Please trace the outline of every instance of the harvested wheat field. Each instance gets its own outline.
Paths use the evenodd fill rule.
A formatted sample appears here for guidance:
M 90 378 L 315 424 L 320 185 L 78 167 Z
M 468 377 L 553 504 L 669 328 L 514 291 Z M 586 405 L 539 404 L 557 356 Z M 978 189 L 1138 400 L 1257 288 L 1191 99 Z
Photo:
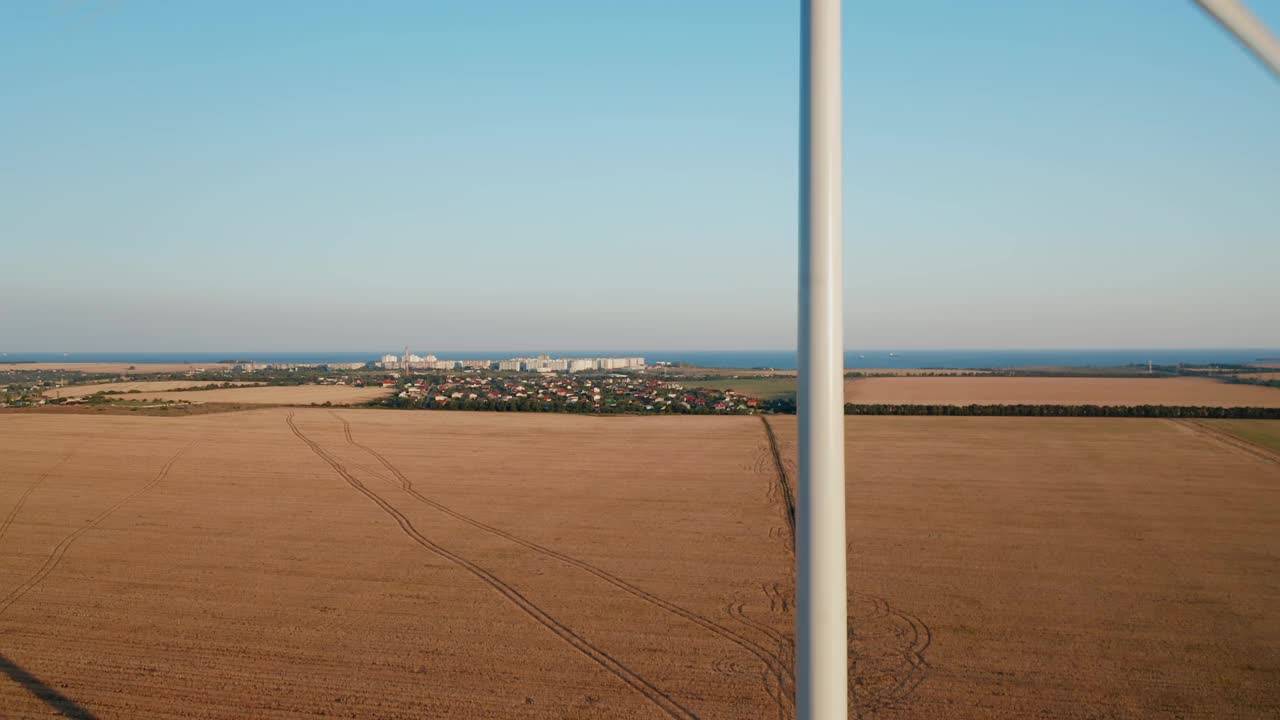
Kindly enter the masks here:
M 1229 376 L 1244 379 L 1276 381 L 1280 381 L 1280 371 L 1274 370 L 1270 372 L 1239 373 Z
M 379 388 L 332 385 L 298 385 L 294 386 L 256 386 L 183 391 L 149 392 L 130 394 L 122 399 L 157 401 L 179 401 L 197 403 L 221 403 L 302 405 L 330 403 L 334 405 L 359 404 L 388 395 L 390 390 Z
M 230 369 L 233 365 L 218 363 L 99 363 L 56 362 L 52 363 L 0 363 L 0 371 L 51 371 L 62 370 L 88 373 L 127 374 L 194 372 L 205 370 L 221 370 Z
M 749 417 L 628 417 L 274 408 L 185 418 L 19 414 L 0 415 L 0 705 L 8 717 L 147 718 L 479 718 L 792 718 L 790 549 L 779 476 L 763 421 Z M 1201 424 L 1142 419 L 848 417 L 853 716 L 864 718 L 1261 718 L 1280 710 L 1280 456 Z M 772 417 L 780 458 L 794 480 L 794 417 Z
M 849 574 L 856 691 L 862 718 L 1270 718 L 1280 716 L 1280 478 L 1280 456 L 1187 422 L 1149 419 L 1038 418 L 850 417 L 846 421 L 850 557 Z M 788 466 L 794 458 L 794 417 L 772 419 Z M 887 654 L 874 642 L 887 634 L 912 639 L 910 653 Z
M 845 386 L 846 402 L 858 404 L 927 404 L 950 405 L 988 404 L 1137 405 L 1165 405 L 1243 407 L 1280 407 L 1280 389 L 1254 385 L 1222 383 L 1212 379 L 1182 377 L 1166 378 L 990 377 L 885 377 L 847 380 Z
M 42 394 L 48 397 L 78 397 L 91 395 L 101 392 L 112 394 L 158 392 L 178 390 L 215 384 L 226 387 L 235 386 L 252 386 L 258 383 L 245 382 L 174 381 L 126 381 L 124 382 L 108 382 L 66 386 L 47 390 Z
M 661 718 L 783 718 L 791 715 L 789 549 L 774 465 L 762 424 L 755 418 L 626 418 L 277 408 L 179 419 L 12 414 L 0 420 L 0 642 L 0 716 L 44 717 L 57 711 L 76 718 Z

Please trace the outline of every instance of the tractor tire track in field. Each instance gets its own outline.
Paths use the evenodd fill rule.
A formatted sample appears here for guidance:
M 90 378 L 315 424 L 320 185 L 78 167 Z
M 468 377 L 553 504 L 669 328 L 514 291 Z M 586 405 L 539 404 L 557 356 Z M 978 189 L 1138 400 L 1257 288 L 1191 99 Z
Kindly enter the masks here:
M 929 666 L 924 654 L 932 642 L 932 632 L 918 617 L 890 605 L 883 597 L 853 592 L 850 597 L 855 607 L 849 618 L 850 673 L 849 698 L 854 718 L 873 717 L 880 711 L 896 707 L 910 698 L 927 676 Z
M 796 514 L 794 497 L 788 475 L 780 453 L 776 437 L 772 428 L 765 416 L 761 414 L 759 417 L 763 425 L 766 435 L 770 453 L 772 457 L 776 474 L 777 486 L 783 499 L 785 517 L 790 533 L 790 545 L 794 552 L 796 524 Z
M 647 680 L 580 636 L 491 572 L 471 561 L 437 544 L 419 532 L 407 517 L 382 497 L 365 485 L 319 445 L 304 434 L 294 422 L 294 412 L 290 411 L 285 420 L 294 435 L 350 485 L 370 500 L 394 520 L 407 536 L 436 555 L 471 573 L 556 636 L 615 676 L 670 717 L 691 720 L 697 720 L 697 716 Z
M 795 643 L 777 630 L 766 624 L 751 617 L 746 610 L 746 602 L 732 602 L 723 610 L 731 618 L 772 640 L 777 647 L 783 662 L 788 668 L 795 666 Z M 795 705 L 795 688 L 793 683 L 791 688 L 788 688 L 790 705 Z M 786 709 L 778 705 L 778 717 L 789 717 L 794 716 L 794 712 L 787 714 Z
M 761 474 L 770 476 L 766 497 L 769 503 L 778 506 L 782 524 L 770 528 L 768 537 L 781 541 L 784 552 L 794 557 L 795 550 L 796 516 L 795 505 L 789 473 L 782 457 L 779 443 L 771 425 L 765 416 L 759 415 L 764 432 L 764 453 L 767 458 L 766 466 L 760 469 Z M 770 624 L 751 617 L 747 612 L 745 603 L 738 603 L 729 607 L 729 614 L 744 625 L 751 628 L 772 640 L 790 667 L 795 665 L 795 635 L 778 631 Z M 768 614 L 781 617 L 789 625 L 794 627 L 794 619 L 790 617 L 791 603 L 782 587 L 777 583 L 765 583 L 760 586 L 768 603 Z M 786 582 L 786 588 L 795 588 L 795 568 L 794 563 L 789 564 Z
M 893 606 L 883 597 L 850 591 L 851 612 L 848 618 L 849 648 L 849 696 L 851 717 L 868 718 L 900 705 L 911 697 L 927 676 L 929 665 L 924 654 L 932 642 L 932 631 L 920 618 Z M 761 415 L 771 452 L 790 533 L 790 549 L 795 550 L 795 508 L 793 488 L 788 471 L 790 464 L 782 458 L 778 442 L 769 421 Z M 776 583 L 763 588 L 772 612 L 789 613 L 792 604 L 783 588 Z M 756 623 L 746 615 L 741 605 L 733 611 L 745 623 Z M 794 643 L 788 638 L 782 638 L 794 653 Z M 776 630 L 771 635 L 781 636 Z
M 1217 428 L 1212 427 L 1196 420 L 1185 419 L 1181 420 L 1169 420 L 1190 429 L 1193 433 L 1266 461 L 1280 464 L 1280 455 L 1268 449 L 1237 437 Z
M 155 477 L 139 488 L 119 499 L 88 522 L 62 539 L 46 559 L 43 565 L 29 578 L 0 599 L 0 615 L 7 611 L 13 604 L 38 585 L 54 571 L 62 561 L 71 545 L 85 533 L 94 528 L 118 509 L 133 499 L 154 487 L 166 478 L 179 458 L 195 445 L 197 441 L 192 441 L 178 451 L 167 460 Z
M 763 663 L 768 677 L 777 685 L 772 689 L 766 681 L 766 693 L 779 707 L 780 713 L 785 713 L 794 694 L 794 677 L 791 666 L 769 650 L 737 632 L 702 615 L 638 587 L 595 565 L 495 527 L 459 512 L 420 493 L 400 469 L 378 451 L 355 440 L 348 421 L 336 413 L 330 413 L 342 423 L 347 442 L 372 456 L 397 479 L 402 490 L 419 501 L 453 518 L 518 545 L 586 572 L 633 596 L 695 624 L 746 651 Z
M 56 463 L 48 470 L 39 476 L 26 489 L 19 498 L 9 513 L 0 524 L 0 539 L 2 539 L 13 522 L 24 506 L 28 498 L 32 493 L 38 487 L 53 473 L 70 459 L 74 453 L 69 453 Z
M 777 664 L 787 676 L 790 685 L 780 677 L 773 664 L 762 658 L 763 666 L 760 670 L 760 676 L 765 695 L 774 703 L 778 719 L 785 720 L 795 714 L 789 711 L 793 703 L 793 690 L 794 680 L 790 670 L 794 664 L 793 660 L 779 659 L 777 655 L 761 647 L 762 651 L 775 660 Z M 358 468 L 393 487 L 403 490 L 404 485 L 376 468 L 355 462 L 354 467 Z M 747 626 L 756 629 L 755 625 L 736 614 L 734 603 L 726 608 L 726 614 Z M 727 665 L 722 659 L 712 664 L 712 671 L 719 672 Z M 751 674 L 741 669 L 741 665 L 735 664 L 736 672 L 721 674 Z M 744 641 L 759 646 L 745 637 Z M 734 631 L 725 628 L 729 633 Z

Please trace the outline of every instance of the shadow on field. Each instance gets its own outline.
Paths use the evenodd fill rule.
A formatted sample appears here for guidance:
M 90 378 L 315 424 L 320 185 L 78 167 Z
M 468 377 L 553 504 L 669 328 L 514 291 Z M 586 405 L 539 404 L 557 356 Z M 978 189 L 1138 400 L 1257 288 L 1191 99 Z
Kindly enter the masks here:
M 74 720 L 99 720 L 96 716 L 70 699 L 53 689 L 2 654 L 0 654 L 0 671 L 55 711 L 65 717 Z

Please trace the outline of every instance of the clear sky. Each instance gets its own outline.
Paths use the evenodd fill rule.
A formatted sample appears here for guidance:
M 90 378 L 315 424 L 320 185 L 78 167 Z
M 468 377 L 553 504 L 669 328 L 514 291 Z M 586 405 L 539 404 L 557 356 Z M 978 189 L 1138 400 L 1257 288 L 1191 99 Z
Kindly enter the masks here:
M 421 0 L 399 3 L 40 0 L 0 4 L 0 346 L 9 351 L 250 350 L 613 348 L 734 349 L 792 347 L 795 323 L 798 2 L 777 0 Z M 1188 0 L 845 2 L 846 345 L 856 348 L 1280 347 L 1280 85 Z M 1254 0 L 1255 13 L 1280 29 L 1280 3 Z

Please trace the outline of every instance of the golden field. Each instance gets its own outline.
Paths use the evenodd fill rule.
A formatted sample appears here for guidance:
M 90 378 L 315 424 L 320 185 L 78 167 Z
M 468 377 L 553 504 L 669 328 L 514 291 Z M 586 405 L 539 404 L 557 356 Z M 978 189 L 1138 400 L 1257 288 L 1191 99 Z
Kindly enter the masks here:
M 777 599 L 790 565 L 772 462 L 759 421 L 752 418 L 598 419 L 556 416 L 277 409 L 179 419 L 11 414 L 0 416 L 0 513 L 18 508 L 0 543 L 0 656 L 95 718 L 500 717 L 777 717 L 790 713 L 789 613 Z M 0 706 L 22 716 L 48 714 L 51 703 L 0 675 Z
M 63 363 L 0 363 L 0 371 L 15 371 L 60 370 L 90 373 L 117 374 L 121 375 L 155 373 L 197 372 L 204 370 L 224 370 L 232 368 L 230 364 L 210 363 L 88 363 L 67 362 Z
M 127 381 L 125 382 L 107 382 L 65 386 L 44 391 L 43 395 L 47 397 L 60 398 L 82 397 L 102 392 L 110 394 L 127 394 L 160 392 L 178 390 L 215 384 L 222 386 L 251 386 L 257 383 L 243 382 L 221 382 L 215 383 L 204 381 Z
M 1203 378 L 993 377 L 880 377 L 847 380 L 845 384 L 845 402 L 860 404 L 928 404 L 951 405 L 990 404 L 1122 405 L 1164 405 L 1242 407 L 1280 407 L 1280 389 L 1242 384 L 1229 384 Z
M 340 385 L 298 385 L 294 386 L 249 386 L 201 390 L 150 392 L 125 395 L 121 399 L 174 402 L 297 405 L 323 404 L 344 405 L 360 404 L 389 394 L 389 390 L 381 388 L 359 387 Z
M 850 417 L 846 420 L 850 611 L 897 615 L 894 626 L 860 634 L 854 619 L 854 664 L 896 666 L 886 677 L 853 678 L 867 697 L 860 718 L 1265 718 L 1280 715 L 1280 541 L 1280 456 L 1183 421 L 1143 419 L 1042 418 Z M 889 632 L 914 639 L 910 648 L 895 656 L 869 639 Z M 794 448 L 795 418 L 772 419 L 786 455 Z
M 757 417 L 633 417 L 272 408 L 179 418 L 15 412 L 0 415 L 0 703 L 5 717 L 156 718 L 526 718 L 792 718 L 792 559 L 782 480 L 794 481 L 794 417 L 770 417 L 778 455 Z M 1280 709 L 1280 495 L 1280 456 L 1200 424 L 1142 419 L 923 417 L 850 417 L 847 424 L 851 670 L 855 715 L 864 718 L 1270 718 Z

